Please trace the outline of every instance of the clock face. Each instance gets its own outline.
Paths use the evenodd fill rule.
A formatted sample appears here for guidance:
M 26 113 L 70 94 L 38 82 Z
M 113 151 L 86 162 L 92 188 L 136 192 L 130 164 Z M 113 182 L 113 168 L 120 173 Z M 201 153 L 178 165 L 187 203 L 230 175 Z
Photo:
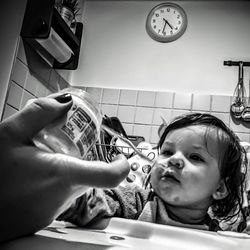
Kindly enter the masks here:
M 146 24 L 146 28 L 147 32 L 151 38 L 157 41 L 162 42 L 169 42 L 173 41 L 177 39 L 183 35 L 187 27 L 187 17 L 185 12 L 179 5 L 171 3 L 164 3 L 158 5 L 151 10 L 147 18 Z

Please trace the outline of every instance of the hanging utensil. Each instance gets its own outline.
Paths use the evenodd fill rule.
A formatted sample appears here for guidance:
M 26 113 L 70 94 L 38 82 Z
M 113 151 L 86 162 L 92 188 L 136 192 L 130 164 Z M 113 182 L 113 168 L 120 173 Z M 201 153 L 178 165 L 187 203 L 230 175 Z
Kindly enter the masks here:
M 243 77 L 243 63 L 241 60 L 239 63 L 239 71 L 238 82 L 236 87 L 234 91 L 233 97 L 233 101 L 231 107 L 231 112 L 234 117 L 238 119 L 239 118 L 241 118 L 243 112 L 246 106 L 246 91 L 244 86 Z
M 245 121 L 249 122 L 250 120 L 250 78 L 249 81 L 249 88 L 248 103 L 246 107 L 245 107 L 241 116 L 241 118 Z

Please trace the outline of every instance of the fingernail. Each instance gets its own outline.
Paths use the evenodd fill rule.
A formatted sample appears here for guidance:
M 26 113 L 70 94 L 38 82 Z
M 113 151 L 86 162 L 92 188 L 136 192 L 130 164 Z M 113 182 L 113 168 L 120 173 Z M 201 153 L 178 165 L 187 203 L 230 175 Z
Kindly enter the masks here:
M 63 94 L 54 98 L 60 103 L 66 103 L 71 101 L 72 100 L 72 96 L 68 93 L 64 93 L 66 94 Z

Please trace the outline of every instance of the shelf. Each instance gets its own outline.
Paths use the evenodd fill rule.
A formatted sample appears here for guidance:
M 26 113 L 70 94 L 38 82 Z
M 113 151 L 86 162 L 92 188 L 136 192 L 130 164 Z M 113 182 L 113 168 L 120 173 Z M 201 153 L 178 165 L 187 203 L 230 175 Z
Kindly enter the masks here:
M 83 27 L 82 23 L 78 22 L 76 24 L 76 30 L 74 34 L 70 28 L 62 18 L 58 11 L 54 8 L 55 2 L 54 0 L 28 0 L 22 26 L 21 33 L 21 37 L 28 42 L 37 50 L 46 55 L 49 59 L 53 58 L 53 68 L 60 69 L 77 69 L 79 57 Z M 49 39 L 50 34 L 52 27 L 54 31 L 70 49 L 74 53 L 71 53 L 71 57 L 65 62 L 61 63 L 49 52 L 37 42 L 37 39 Z M 60 49 L 62 52 L 63 50 L 61 47 Z

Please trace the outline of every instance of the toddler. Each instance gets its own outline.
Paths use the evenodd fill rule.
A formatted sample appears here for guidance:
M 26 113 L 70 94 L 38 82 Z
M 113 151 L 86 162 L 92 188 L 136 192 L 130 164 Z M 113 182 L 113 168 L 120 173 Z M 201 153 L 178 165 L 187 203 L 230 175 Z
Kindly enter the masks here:
M 215 231 L 220 230 L 219 221 L 228 221 L 238 217 L 242 211 L 243 193 L 247 162 L 244 149 L 240 145 L 239 140 L 233 132 L 219 119 L 209 114 L 192 113 L 174 119 L 164 130 L 158 143 L 159 155 L 152 168 L 144 188 L 130 184 L 124 187 L 120 186 L 114 189 L 91 189 L 75 201 L 70 208 L 57 219 L 69 221 L 79 226 L 101 229 L 107 225 L 111 217 L 118 217 L 139 220 L 161 224 Z

